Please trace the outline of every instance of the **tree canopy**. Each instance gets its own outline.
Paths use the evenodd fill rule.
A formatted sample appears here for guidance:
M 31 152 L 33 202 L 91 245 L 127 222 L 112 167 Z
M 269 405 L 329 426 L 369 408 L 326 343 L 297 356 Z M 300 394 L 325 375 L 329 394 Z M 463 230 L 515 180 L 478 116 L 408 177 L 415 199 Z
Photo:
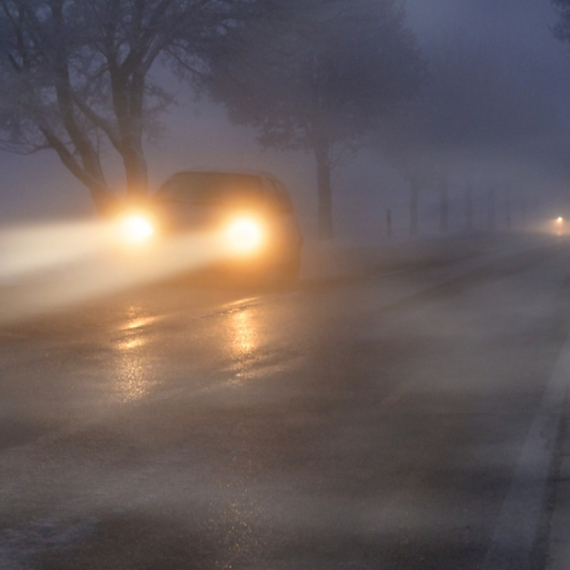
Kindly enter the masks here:
M 195 74 L 203 72 L 211 53 L 218 52 L 220 43 L 231 30 L 233 38 L 243 25 L 271 16 L 275 3 L 271 0 L 0 0 L 0 149 L 21 153 L 29 153 L 52 148 L 71 173 L 87 187 L 100 211 L 108 210 L 111 201 L 102 161 L 105 149 L 117 151 L 124 165 L 128 196 L 145 196 L 147 190 L 147 166 L 143 150 L 143 139 L 173 97 L 148 73 L 159 59 L 181 65 Z
M 562 41 L 570 43 L 570 0 L 551 0 L 552 4 L 558 13 L 559 19 L 553 29 L 553 32 L 556 38 Z
M 214 72 L 205 83 L 215 99 L 225 103 L 234 122 L 256 127 L 261 145 L 284 149 L 300 149 L 313 152 L 316 160 L 319 195 L 319 232 L 324 238 L 332 234 L 332 201 L 330 171 L 344 151 L 359 148 L 382 117 L 393 112 L 403 103 L 417 96 L 424 76 L 424 66 L 413 35 L 405 26 L 405 14 L 395 0 L 311 0 L 306 3 L 301 17 L 277 33 L 264 33 L 214 64 Z

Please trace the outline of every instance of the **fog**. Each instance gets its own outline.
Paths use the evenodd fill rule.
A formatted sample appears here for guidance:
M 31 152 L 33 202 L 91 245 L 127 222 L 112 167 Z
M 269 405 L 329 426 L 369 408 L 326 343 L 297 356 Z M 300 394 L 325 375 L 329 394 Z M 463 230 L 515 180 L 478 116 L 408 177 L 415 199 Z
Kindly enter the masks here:
M 237 250 L 228 246 L 226 238 L 214 232 L 183 233 L 167 239 L 147 241 L 139 235 L 131 236 L 133 229 L 124 219 L 108 221 L 92 219 L 85 221 L 22 224 L 0 230 L 0 283 L 4 301 L 0 310 L 0 322 L 9 322 L 54 310 L 99 296 L 150 283 L 186 272 L 198 270 L 234 258 Z
M 500 207 L 508 198 L 512 202 L 514 225 L 523 226 L 524 220 L 567 213 L 567 188 L 570 171 L 566 155 L 570 140 L 570 65 L 567 49 L 553 38 L 549 27 L 556 17 L 549 3 L 542 0 L 489 0 L 473 2 L 458 0 L 407 0 L 408 21 L 433 72 L 433 58 L 440 54 L 461 53 L 472 66 L 493 64 L 494 83 L 487 82 L 484 72 L 472 99 L 450 98 L 467 126 L 454 130 L 454 141 L 446 133 L 434 137 L 426 159 L 443 163 L 449 187 L 451 232 L 465 230 L 465 193 L 468 186 L 473 192 L 475 228 L 485 229 L 487 207 L 485 200 L 490 188 L 497 190 L 497 227 L 505 216 Z M 165 73 L 165 82 L 177 93 L 177 103 L 164 118 L 161 137 L 145 146 L 153 188 L 173 172 L 197 166 L 230 169 L 261 169 L 271 171 L 285 182 L 293 194 L 306 235 L 314 235 L 317 203 L 314 160 L 310 154 L 260 149 L 253 129 L 232 126 L 223 107 L 203 99 L 196 101 L 190 89 L 171 80 Z M 338 238 L 384 240 L 386 208 L 392 211 L 396 235 L 405 236 L 408 222 L 409 185 L 392 163 L 375 150 L 365 150 L 346 158 L 335 171 L 333 180 L 335 231 Z M 60 164 L 52 151 L 44 151 L 28 157 L 0 153 L 1 180 L 0 187 L 0 222 L 14 223 L 20 220 L 51 219 L 92 216 L 95 212 L 87 191 Z M 438 193 L 425 189 L 420 196 L 420 234 L 437 233 Z M 109 179 L 120 194 L 125 186 L 120 168 L 106 161 Z M 486 114 L 486 100 L 495 106 L 485 126 L 475 113 Z

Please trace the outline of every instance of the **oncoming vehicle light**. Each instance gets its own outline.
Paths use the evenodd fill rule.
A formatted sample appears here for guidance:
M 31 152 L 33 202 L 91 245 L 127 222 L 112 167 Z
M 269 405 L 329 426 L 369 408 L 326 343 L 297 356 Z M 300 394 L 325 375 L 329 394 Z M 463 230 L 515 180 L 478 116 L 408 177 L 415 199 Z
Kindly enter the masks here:
M 246 255 L 255 253 L 263 246 L 265 239 L 265 232 L 263 226 L 257 219 L 249 217 L 240 217 L 230 222 L 225 229 L 224 236 L 225 241 L 231 252 L 238 255 Z
M 154 228 L 152 222 L 145 216 L 141 214 L 131 214 L 126 216 L 119 221 L 119 229 L 120 235 L 123 241 L 129 244 L 136 245 L 142 244 L 148 241 L 154 233 Z

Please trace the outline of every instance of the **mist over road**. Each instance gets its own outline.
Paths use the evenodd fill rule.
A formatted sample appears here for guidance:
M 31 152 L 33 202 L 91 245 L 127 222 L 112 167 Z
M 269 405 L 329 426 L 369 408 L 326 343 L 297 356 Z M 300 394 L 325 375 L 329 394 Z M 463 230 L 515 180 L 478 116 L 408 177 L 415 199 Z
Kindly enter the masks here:
M 322 250 L 296 288 L 244 286 L 233 288 L 193 279 L 138 289 L 0 328 L 0 479 L 0 567 L 7 569 L 145 568 L 194 569 L 476 569 L 497 548 L 497 524 L 501 521 L 528 435 L 565 344 L 570 322 L 570 244 L 566 239 L 528 238 L 495 245 L 413 252 L 373 264 L 364 254 L 347 253 L 342 272 Z M 528 568 L 544 568 L 548 509 L 536 519 L 536 538 L 527 554 Z M 548 462 L 546 478 L 555 464 L 557 427 L 543 437 L 555 463 Z

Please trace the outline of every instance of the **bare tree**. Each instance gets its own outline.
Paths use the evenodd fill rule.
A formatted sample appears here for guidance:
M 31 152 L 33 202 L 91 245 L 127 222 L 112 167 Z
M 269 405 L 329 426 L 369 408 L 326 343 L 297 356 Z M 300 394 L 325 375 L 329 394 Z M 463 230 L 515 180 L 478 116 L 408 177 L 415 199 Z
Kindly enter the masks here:
M 554 36 L 559 40 L 563 42 L 570 43 L 570 0 L 550 0 L 557 13 L 559 18 L 557 23 L 553 29 Z
M 473 45 L 460 38 L 447 38 L 427 47 L 425 53 L 428 60 L 428 80 L 422 92 L 422 98 L 414 105 L 382 122 L 375 137 L 377 147 L 396 167 L 410 188 L 410 231 L 413 235 L 418 231 L 417 206 L 420 193 L 426 190 L 438 192 L 439 206 L 440 230 L 445 233 L 450 224 L 449 194 L 443 181 L 451 180 L 459 162 L 467 157 L 479 157 L 483 159 L 495 155 L 516 152 L 517 143 L 537 136 L 552 125 L 552 118 L 548 110 L 535 100 L 520 78 L 512 74 L 503 61 L 485 45 Z M 470 203 L 478 197 L 471 191 Z
M 314 153 L 317 169 L 319 235 L 324 238 L 332 236 L 332 204 L 331 171 L 346 151 L 354 151 L 363 144 L 379 118 L 392 111 L 405 100 L 415 97 L 422 81 L 423 65 L 413 35 L 405 27 L 405 14 L 394 0 L 311 0 L 303 3 L 302 16 L 278 34 L 259 36 L 249 50 L 235 50 L 233 58 L 223 60 L 218 68 L 223 73 L 217 73 L 205 84 L 216 99 L 226 104 L 235 123 L 253 125 L 258 131 L 261 144 L 269 147 L 306 150 Z
M 197 74 L 204 71 L 208 54 L 230 29 L 236 29 L 254 15 L 256 7 L 271 4 L 262 0 L 0 0 L 0 149 L 25 154 L 47 149 L 55 151 L 66 168 L 88 188 L 100 213 L 112 207 L 113 195 L 108 188 L 102 162 L 105 151 L 110 148 L 117 152 L 123 162 L 128 196 L 133 199 L 144 197 L 148 190 L 147 165 L 143 149 L 144 136 L 173 98 L 149 73 L 159 58 L 179 62 L 183 60 Z

